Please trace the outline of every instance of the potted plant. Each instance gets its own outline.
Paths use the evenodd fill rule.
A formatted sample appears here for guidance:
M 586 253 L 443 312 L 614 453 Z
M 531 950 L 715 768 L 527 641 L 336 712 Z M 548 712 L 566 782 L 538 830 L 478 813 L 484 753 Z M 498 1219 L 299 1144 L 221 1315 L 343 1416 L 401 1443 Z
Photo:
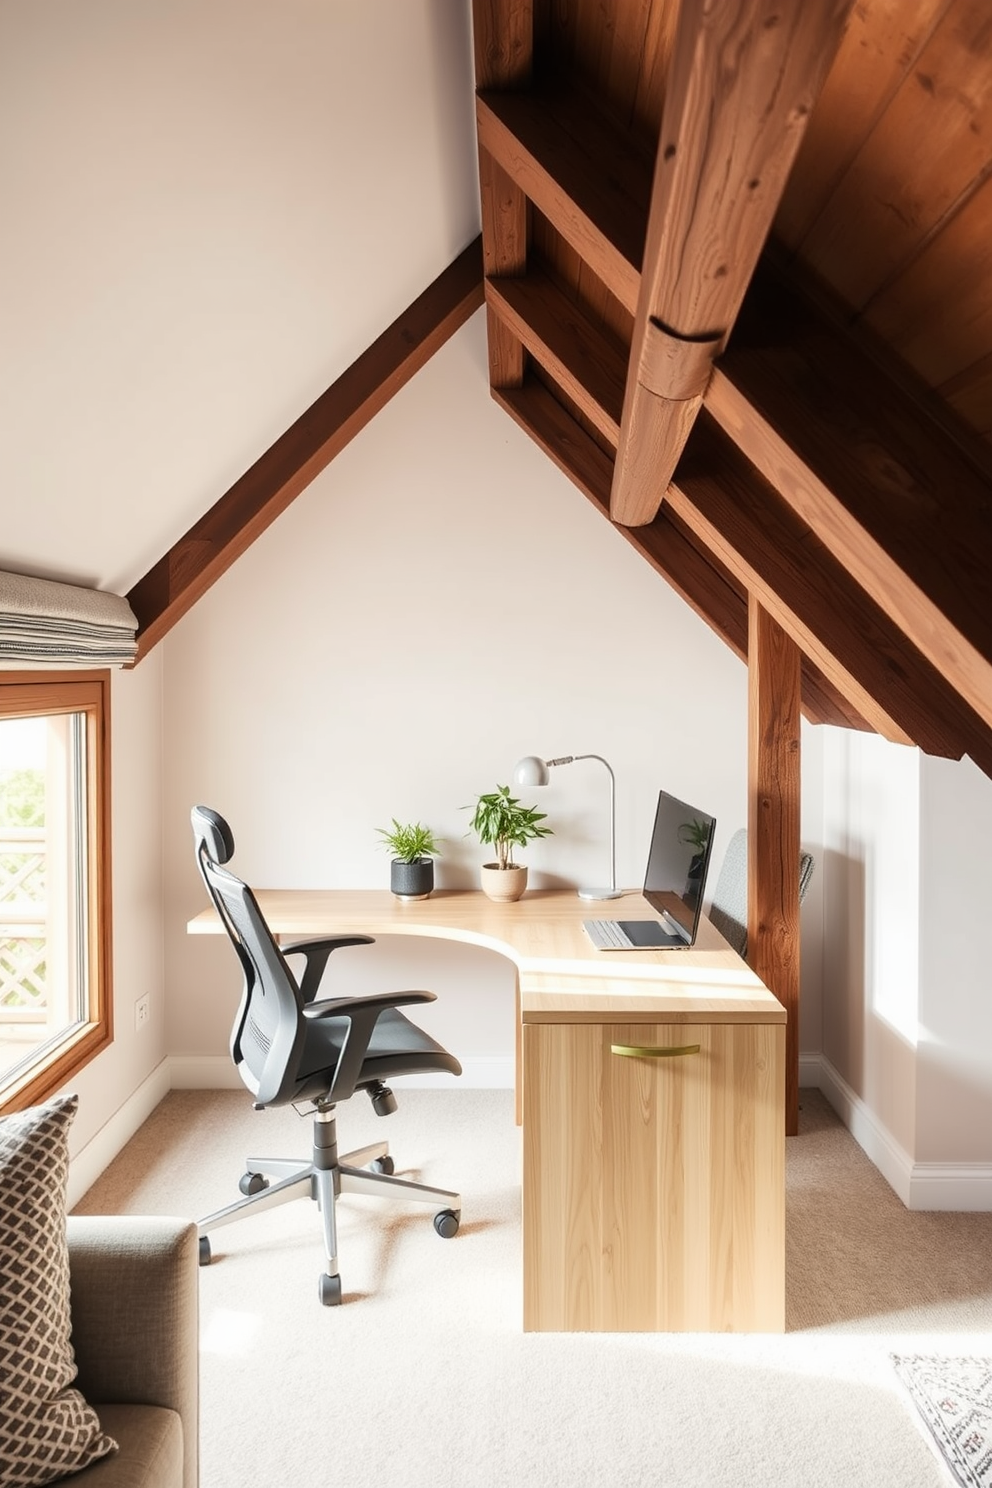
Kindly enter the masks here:
M 550 835 L 553 829 L 539 824 L 546 820 L 546 813 L 522 805 L 518 799 L 510 795 L 509 786 L 497 786 L 496 791 L 479 795 L 474 806 L 471 827 L 482 844 L 495 847 L 496 861 L 483 864 L 481 868 L 481 887 L 490 898 L 504 903 L 519 899 L 526 888 L 527 867 L 513 862 L 514 847 L 524 847 L 529 841 Z
M 426 899 L 434 888 L 434 858 L 440 851 L 432 830 L 420 823 L 401 823 L 393 817 L 391 829 L 375 829 L 382 840 L 381 845 L 392 853 L 390 884 L 391 891 L 402 901 Z

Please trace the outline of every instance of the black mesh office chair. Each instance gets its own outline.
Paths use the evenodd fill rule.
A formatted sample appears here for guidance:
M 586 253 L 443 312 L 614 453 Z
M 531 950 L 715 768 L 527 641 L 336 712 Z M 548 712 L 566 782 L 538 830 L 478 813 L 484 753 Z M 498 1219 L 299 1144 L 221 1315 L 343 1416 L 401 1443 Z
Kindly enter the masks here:
M 336 1143 L 335 1105 L 364 1089 L 379 1116 L 396 1110 L 396 1099 L 383 1081 L 402 1074 L 442 1071 L 460 1075 L 460 1062 L 402 1014 L 398 1007 L 436 1000 L 430 991 L 406 991 L 358 997 L 316 998 L 330 954 L 341 946 L 373 943 L 368 935 L 308 939 L 280 949 L 268 928 L 252 891 L 223 867 L 233 856 L 234 838 L 226 821 L 215 811 L 198 805 L 191 813 L 197 863 L 209 893 L 236 950 L 244 975 L 244 990 L 231 1033 L 231 1056 L 257 1108 L 299 1103 L 313 1110 L 313 1148 L 311 1160 L 248 1159 L 240 1185 L 243 1198 L 199 1222 L 200 1264 L 210 1263 L 209 1231 L 290 1199 L 308 1196 L 316 1200 L 322 1219 L 327 1266 L 318 1283 L 321 1303 L 338 1304 L 342 1296 L 337 1254 L 335 1200 L 342 1191 L 441 1204 L 433 1222 L 439 1235 L 450 1239 L 459 1229 L 461 1195 L 394 1177 L 387 1142 L 375 1143 L 339 1158 Z M 298 955 L 305 959 L 298 981 L 287 962 Z

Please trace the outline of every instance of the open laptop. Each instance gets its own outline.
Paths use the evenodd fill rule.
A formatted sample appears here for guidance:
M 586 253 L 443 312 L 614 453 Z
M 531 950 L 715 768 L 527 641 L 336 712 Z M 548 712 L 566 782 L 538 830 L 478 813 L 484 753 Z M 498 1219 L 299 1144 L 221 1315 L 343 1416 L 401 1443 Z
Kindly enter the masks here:
M 642 892 L 661 919 L 596 919 L 583 921 L 583 928 L 597 950 L 681 949 L 692 946 L 696 937 L 715 830 L 715 818 L 661 791 L 659 795 Z

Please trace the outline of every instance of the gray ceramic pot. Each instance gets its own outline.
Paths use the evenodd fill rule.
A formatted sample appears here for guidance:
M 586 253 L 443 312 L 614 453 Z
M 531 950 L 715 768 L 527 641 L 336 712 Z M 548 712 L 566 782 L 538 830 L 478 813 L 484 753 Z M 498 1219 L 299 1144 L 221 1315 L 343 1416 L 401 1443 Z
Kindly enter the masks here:
M 391 861 L 391 875 L 390 888 L 394 895 L 403 900 L 416 900 L 428 898 L 434 886 L 434 863 L 432 858 L 426 857 L 409 862 L 395 859 Z

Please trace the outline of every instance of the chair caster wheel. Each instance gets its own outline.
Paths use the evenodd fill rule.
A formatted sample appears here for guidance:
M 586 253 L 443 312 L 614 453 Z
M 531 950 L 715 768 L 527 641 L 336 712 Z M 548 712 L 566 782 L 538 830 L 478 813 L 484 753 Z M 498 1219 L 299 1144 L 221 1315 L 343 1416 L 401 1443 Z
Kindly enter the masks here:
M 269 1186 L 268 1180 L 261 1174 L 246 1172 L 239 1180 L 239 1190 L 244 1196 L 249 1197 L 262 1191 Z
M 435 1230 L 440 1237 L 446 1239 L 453 1238 L 458 1232 L 460 1221 L 460 1216 L 452 1210 L 446 1209 L 436 1214 L 433 1221 Z
M 319 1278 L 319 1298 L 322 1305 L 327 1306 L 335 1306 L 340 1304 L 342 1299 L 342 1288 L 340 1276 L 322 1273 Z
M 370 1171 L 387 1175 L 392 1175 L 395 1171 L 395 1166 L 393 1158 L 387 1153 L 381 1157 L 374 1160 L 370 1165 Z
M 206 1266 L 210 1264 L 211 1258 L 211 1249 L 209 1237 L 205 1235 L 198 1238 L 198 1261 L 200 1266 Z

